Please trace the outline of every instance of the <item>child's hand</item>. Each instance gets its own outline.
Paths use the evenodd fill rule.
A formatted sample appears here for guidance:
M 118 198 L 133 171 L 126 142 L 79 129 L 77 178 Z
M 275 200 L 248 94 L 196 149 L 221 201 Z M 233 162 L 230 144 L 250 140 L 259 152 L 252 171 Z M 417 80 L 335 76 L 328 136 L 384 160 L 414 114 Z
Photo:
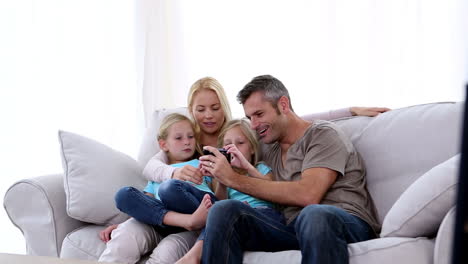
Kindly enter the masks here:
M 175 179 L 192 182 L 196 184 L 201 184 L 203 180 L 203 176 L 199 169 L 194 167 L 190 165 L 185 165 L 184 167 L 180 168 L 179 168 L 175 170 L 172 178 Z
M 231 156 L 231 160 L 230 164 L 235 167 L 248 170 L 251 165 L 250 163 L 243 155 L 234 144 L 229 144 L 223 147 L 225 148 L 229 154 L 230 152 Z
M 118 224 L 113 225 L 109 226 L 103 230 L 99 233 L 99 236 L 102 241 L 106 243 L 110 240 L 111 240 L 111 235 L 112 231 L 118 227 Z

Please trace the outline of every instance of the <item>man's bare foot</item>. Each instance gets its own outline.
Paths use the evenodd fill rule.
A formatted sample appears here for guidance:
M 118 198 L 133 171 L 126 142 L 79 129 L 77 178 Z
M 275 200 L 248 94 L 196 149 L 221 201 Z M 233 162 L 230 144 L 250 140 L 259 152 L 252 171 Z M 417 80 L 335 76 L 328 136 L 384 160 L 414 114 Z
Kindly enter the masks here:
M 205 194 L 199 206 L 195 212 L 190 216 L 189 225 L 187 228 L 189 230 L 198 230 L 202 229 L 205 225 L 208 212 L 212 205 L 211 198 L 208 194 Z

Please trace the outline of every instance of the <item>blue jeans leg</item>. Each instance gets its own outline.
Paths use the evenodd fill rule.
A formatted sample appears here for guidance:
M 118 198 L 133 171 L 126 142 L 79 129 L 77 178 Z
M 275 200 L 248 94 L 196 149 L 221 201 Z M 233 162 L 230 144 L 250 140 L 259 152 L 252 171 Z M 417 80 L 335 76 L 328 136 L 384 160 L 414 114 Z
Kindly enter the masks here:
M 279 219 L 276 220 L 270 216 L 241 202 L 234 200 L 224 200 L 216 202 L 210 210 L 208 215 L 203 246 L 202 263 L 242 263 L 244 251 L 279 251 L 299 248 L 293 226 L 287 226 Z
M 272 221 L 283 223 L 284 223 L 284 218 L 282 214 L 278 211 L 274 209 L 267 207 L 256 207 L 258 208 L 254 208 L 254 209 L 268 217 L 272 219 Z M 204 240 L 205 236 L 205 229 L 204 227 L 201 231 L 197 240 Z
M 374 233 L 369 225 L 358 217 L 351 214 L 337 207 L 328 205 L 309 205 L 303 209 L 299 215 L 292 223 L 295 227 L 296 232 L 302 254 L 302 263 L 340 263 L 347 264 L 349 260 L 347 244 L 362 241 L 374 238 Z
M 202 191 L 187 182 L 173 179 L 165 181 L 161 184 L 159 188 L 158 193 L 162 202 L 168 210 L 186 214 L 192 214 L 199 206 L 205 194 L 209 194 L 213 203 L 218 199 L 211 193 Z
M 116 193 L 115 198 L 116 207 L 121 211 L 136 219 L 141 222 L 154 226 L 156 230 L 163 235 L 167 235 L 172 233 L 184 231 L 184 229 L 180 228 L 167 226 L 162 224 L 162 221 L 165 215 L 168 211 L 162 202 L 154 198 L 144 194 L 144 193 L 133 187 L 123 187 Z

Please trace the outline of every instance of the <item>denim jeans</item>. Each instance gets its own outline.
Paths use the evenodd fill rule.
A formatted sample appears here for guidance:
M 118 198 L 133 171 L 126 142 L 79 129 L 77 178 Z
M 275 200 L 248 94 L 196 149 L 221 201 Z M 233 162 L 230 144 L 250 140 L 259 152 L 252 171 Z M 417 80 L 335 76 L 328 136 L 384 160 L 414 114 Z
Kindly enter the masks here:
M 163 203 L 159 200 L 153 197 L 146 195 L 141 191 L 133 187 L 123 187 L 116 193 L 115 198 L 116 207 L 121 211 L 125 213 L 139 221 L 153 226 L 161 235 L 166 236 L 173 233 L 184 231 L 185 229 L 162 225 L 164 215 L 168 212 Z
M 188 183 L 176 180 L 168 180 L 160 185 L 159 190 L 159 194 L 163 202 L 147 195 L 133 187 L 123 187 L 116 193 L 115 198 L 116 207 L 121 211 L 141 222 L 154 226 L 156 230 L 164 236 L 172 233 L 184 231 L 184 229 L 175 227 L 168 226 L 163 224 L 163 219 L 168 211 L 174 211 L 187 214 L 193 213 L 197 208 L 206 192 L 200 190 Z M 166 205 L 163 201 L 169 202 Z M 209 193 L 213 198 L 215 196 Z
M 162 201 L 168 210 L 172 210 L 172 211 L 192 213 L 197 209 L 203 197 L 208 192 L 204 192 L 190 185 L 190 183 L 178 180 L 171 179 L 162 183 L 159 189 L 159 195 Z M 284 219 L 281 213 L 271 208 L 265 207 L 259 207 L 254 209 L 274 221 L 284 222 Z M 197 240 L 204 240 L 205 230 L 203 227 Z M 213 194 L 209 193 L 213 204 L 219 200 L 213 195 Z
M 202 263 L 242 263 L 244 251 L 266 251 L 301 250 L 302 256 L 302 263 L 313 263 L 317 264 L 330 263 L 349 263 L 348 257 L 347 244 L 366 240 L 374 238 L 374 233 L 370 226 L 364 221 L 335 206 L 323 205 L 310 205 L 304 208 L 301 212 L 291 223 L 287 225 L 278 221 L 274 221 L 251 207 L 240 202 L 232 200 L 225 200 L 216 203 L 210 210 L 207 221 L 205 238 L 203 248 Z
M 199 206 L 205 194 L 209 194 L 213 203 L 218 200 L 214 194 L 200 190 L 189 183 L 181 180 L 170 179 L 162 183 L 159 188 L 158 193 L 162 202 L 168 210 L 186 214 L 192 214 Z

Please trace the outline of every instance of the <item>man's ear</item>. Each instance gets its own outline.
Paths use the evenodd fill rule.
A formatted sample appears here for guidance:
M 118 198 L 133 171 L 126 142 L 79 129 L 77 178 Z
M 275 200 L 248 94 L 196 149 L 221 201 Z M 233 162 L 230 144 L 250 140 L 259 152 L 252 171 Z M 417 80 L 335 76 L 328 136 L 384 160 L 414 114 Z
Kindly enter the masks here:
M 159 139 L 158 142 L 159 145 L 161 150 L 165 151 L 166 152 L 168 151 L 167 144 L 165 140 L 161 139 Z
M 290 111 L 289 103 L 289 99 L 285 96 L 283 96 L 279 99 L 278 104 L 278 108 L 280 111 L 281 112 L 286 114 L 287 113 Z

